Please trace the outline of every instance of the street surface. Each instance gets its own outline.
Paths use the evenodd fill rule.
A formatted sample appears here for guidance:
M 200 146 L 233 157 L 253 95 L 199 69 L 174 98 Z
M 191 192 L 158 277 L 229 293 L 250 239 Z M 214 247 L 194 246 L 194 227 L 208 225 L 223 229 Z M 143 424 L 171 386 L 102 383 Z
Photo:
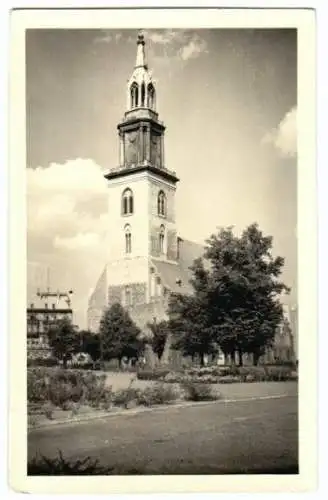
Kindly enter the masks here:
M 298 461 L 298 440 L 297 395 L 289 385 L 287 394 L 266 399 L 254 399 L 231 402 L 217 402 L 208 405 L 180 408 L 161 409 L 146 413 L 117 416 L 76 424 L 65 424 L 45 429 L 31 430 L 28 439 L 28 458 L 32 459 L 37 453 L 49 457 L 56 457 L 60 449 L 65 459 L 78 460 L 88 456 L 99 461 L 101 465 L 115 468 L 121 474 L 188 474 L 297 473 Z

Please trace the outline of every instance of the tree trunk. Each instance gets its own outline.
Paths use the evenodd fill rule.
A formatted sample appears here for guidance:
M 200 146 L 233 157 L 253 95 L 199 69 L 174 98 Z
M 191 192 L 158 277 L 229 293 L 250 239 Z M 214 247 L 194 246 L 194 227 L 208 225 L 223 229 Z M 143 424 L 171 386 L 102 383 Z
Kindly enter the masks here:
M 240 350 L 238 350 L 239 364 L 239 366 L 243 366 L 243 352 Z
M 205 357 L 204 353 L 201 353 L 200 356 L 200 361 L 201 367 L 204 367 L 205 365 Z
M 253 352 L 253 365 L 256 366 L 258 365 L 259 359 L 260 355 L 259 357 L 259 353 L 255 352 Z
M 63 368 L 66 369 L 67 369 L 67 357 L 65 354 L 63 357 Z

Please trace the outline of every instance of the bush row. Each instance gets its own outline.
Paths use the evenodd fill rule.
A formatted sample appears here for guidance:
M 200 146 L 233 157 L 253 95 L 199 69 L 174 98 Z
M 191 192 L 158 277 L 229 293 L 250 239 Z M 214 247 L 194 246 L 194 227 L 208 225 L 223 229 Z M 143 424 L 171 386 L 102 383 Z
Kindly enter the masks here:
M 239 367 L 235 366 L 218 366 L 198 368 L 190 368 L 183 371 L 173 371 L 163 368 L 151 370 L 139 370 L 137 374 L 138 379 L 143 380 L 153 380 L 162 381 L 168 383 L 181 383 L 188 382 L 214 384 L 221 383 L 246 382 L 277 381 L 297 380 L 297 373 L 291 366 L 285 365 L 280 366 L 276 365 L 264 365 L 262 366 Z
M 139 405 L 150 406 L 170 403 L 180 399 L 184 399 L 196 401 L 217 399 L 219 396 L 211 390 L 207 384 L 197 384 L 197 388 L 191 383 L 175 386 L 159 382 L 142 390 L 131 386 L 123 390 L 114 391 L 106 383 L 106 375 L 98 375 L 93 372 L 88 372 L 75 370 L 69 371 L 58 368 L 50 371 L 42 368 L 28 370 L 27 396 L 30 409 L 42 406 L 42 412 L 50 419 L 55 408 L 70 410 L 74 413 L 78 413 L 80 406 L 84 405 L 107 410 L 114 406 L 126 408 Z

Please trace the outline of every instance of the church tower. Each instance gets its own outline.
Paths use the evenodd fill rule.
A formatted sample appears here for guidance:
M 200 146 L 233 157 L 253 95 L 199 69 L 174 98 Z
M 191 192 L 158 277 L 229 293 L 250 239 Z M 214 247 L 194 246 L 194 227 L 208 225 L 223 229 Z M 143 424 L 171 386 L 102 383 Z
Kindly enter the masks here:
M 164 138 L 165 126 L 159 119 L 157 108 L 157 89 L 146 61 L 144 37 L 140 32 L 137 39 L 137 52 L 135 65 L 131 76 L 127 83 L 126 110 L 122 121 L 118 124 L 119 148 L 119 164 L 105 173 L 108 187 L 108 255 L 107 278 L 109 286 L 109 304 L 124 297 L 121 301 L 126 305 L 150 302 L 153 291 L 151 260 L 175 264 L 177 257 L 177 236 L 175 222 L 175 195 L 178 179 L 175 173 L 166 168 L 164 158 Z
M 119 164 L 106 172 L 105 177 L 108 186 L 107 249 L 107 262 L 88 300 L 88 328 L 94 332 L 99 331 L 99 323 L 105 309 L 118 302 L 128 309 L 132 318 L 145 333 L 150 322 L 159 321 L 167 318 L 167 304 L 171 292 L 192 293 L 190 267 L 195 259 L 203 254 L 203 246 L 177 237 L 175 214 L 175 196 L 178 179 L 175 173 L 166 168 L 164 154 L 164 139 L 165 127 L 158 114 L 157 107 L 157 87 L 146 62 L 144 37 L 140 32 L 137 39 L 137 53 L 135 65 L 130 78 L 127 82 L 126 110 L 122 121 L 118 124 L 119 150 Z

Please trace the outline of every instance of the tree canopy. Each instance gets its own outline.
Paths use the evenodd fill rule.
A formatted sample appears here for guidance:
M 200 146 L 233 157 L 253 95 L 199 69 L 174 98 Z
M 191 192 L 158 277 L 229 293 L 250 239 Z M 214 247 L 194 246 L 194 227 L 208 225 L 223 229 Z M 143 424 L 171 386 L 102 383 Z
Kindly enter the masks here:
M 49 330 L 48 334 L 49 344 L 53 352 L 54 356 L 63 361 L 63 365 L 66 369 L 67 363 L 71 356 L 79 350 L 79 345 L 80 341 L 79 336 L 77 329 L 69 318 L 64 317 L 53 324 Z
M 100 338 L 98 334 L 95 334 L 87 330 L 83 330 L 80 332 L 81 346 L 81 351 L 90 355 L 93 361 L 95 361 L 99 359 L 101 354 L 100 347 Z
M 144 343 L 142 339 L 140 339 L 140 330 L 133 321 L 128 313 L 119 303 L 115 303 L 105 311 L 100 323 L 99 333 L 100 337 L 102 357 L 103 360 L 118 359 L 120 363 L 125 356 L 129 359 L 138 357 L 143 352 Z
M 252 353 L 256 361 L 266 347 L 272 344 L 276 331 L 283 318 L 282 306 L 280 302 L 281 293 L 290 291 L 279 279 L 284 265 L 284 258 L 272 256 L 272 237 L 263 235 L 257 224 L 252 224 L 244 230 L 241 236 L 235 236 L 231 227 L 219 230 L 218 234 L 213 234 L 206 242 L 204 258 L 196 260 L 192 267 L 192 280 L 193 294 L 189 296 L 176 294 L 172 295 L 169 305 L 170 327 L 175 337 L 175 347 L 183 350 L 185 354 L 192 354 L 196 352 L 202 356 L 215 353 L 219 345 L 225 354 L 229 354 L 234 358 L 237 351 L 241 363 L 243 353 Z

